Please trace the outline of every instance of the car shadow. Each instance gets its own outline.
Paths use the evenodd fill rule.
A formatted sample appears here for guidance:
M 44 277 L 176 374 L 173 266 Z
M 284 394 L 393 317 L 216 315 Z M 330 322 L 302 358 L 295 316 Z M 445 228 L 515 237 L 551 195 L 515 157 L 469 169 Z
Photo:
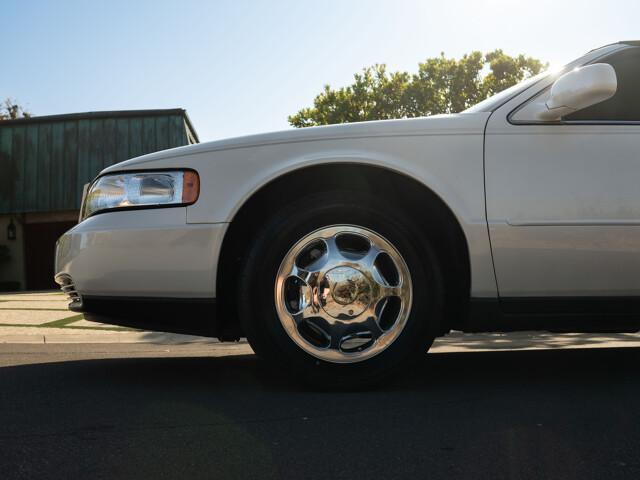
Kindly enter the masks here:
M 459 478 L 587 478 L 624 476 L 638 473 L 640 436 L 637 404 L 640 388 L 637 372 L 640 348 L 431 354 L 408 372 L 367 391 L 325 391 L 293 383 L 286 374 L 269 369 L 253 355 L 146 358 L 114 358 L 12 366 L 0 368 L 0 466 L 9 478 L 46 476 L 50 478 L 172 478 L 186 476 L 193 478 L 398 478 L 402 477 Z
M 589 349 L 573 348 L 564 350 L 535 350 L 432 354 L 415 363 L 410 370 L 365 389 L 338 391 L 319 385 L 304 384 L 291 378 L 286 372 L 273 370 L 253 354 L 217 356 L 140 358 L 116 358 L 29 365 L 4 368 L 23 372 L 49 370 L 53 374 L 59 371 L 72 371 L 78 375 L 77 380 L 92 386 L 164 388 L 167 382 L 204 391 L 253 388 L 273 392 L 304 392 L 308 394 L 347 394 L 368 393 L 373 395 L 393 392 L 414 391 L 431 392 L 435 390 L 471 386 L 479 383 L 508 385 L 514 382 L 530 381 L 555 383 L 559 381 L 573 383 L 609 381 L 614 377 L 635 373 L 640 357 L 640 348 L 607 348 Z M 574 342 L 573 345 L 591 345 L 593 342 Z

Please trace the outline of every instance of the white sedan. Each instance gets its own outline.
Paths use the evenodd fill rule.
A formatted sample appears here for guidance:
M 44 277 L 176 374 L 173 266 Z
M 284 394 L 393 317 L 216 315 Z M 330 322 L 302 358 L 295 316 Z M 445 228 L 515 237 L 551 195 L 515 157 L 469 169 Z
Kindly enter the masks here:
M 409 361 L 427 350 L 435 338 L 453 329 L 465 331 L 557 329 L 576 331 L 638 329 L 640 317 L 640 42 L 621 42 L 593 50 L 557 72 L 539 75 L 484 101 L 461 114 L 308 128 L 206 143 L 146 155 L 105 168 L 87 189 L 79 224 L 62 236 L 57 244 L 56 280 L 71 299 L 70 308 L 116 324 L 204 334 L 232 341 L 245 335 L 258 355 L 312 382 L 338 384 L 369 382 L 406 367 Z

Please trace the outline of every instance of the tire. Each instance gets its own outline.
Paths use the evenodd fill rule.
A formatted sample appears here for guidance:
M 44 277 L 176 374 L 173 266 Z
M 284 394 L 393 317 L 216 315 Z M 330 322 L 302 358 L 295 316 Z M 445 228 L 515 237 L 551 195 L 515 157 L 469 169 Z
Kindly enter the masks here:
M 384 202 L 372 195 L 341 191 L 331 191 L 302 197 L 278 209 L 259 227 L 241 268 L 238 289 L 238 308 L 241 324 L 251 346 L 258 355 L 280 370 L 285 369 L 304 382 L 318 388 L 356 388 L 379 382 L 393 374 L 405 371 L 412 361 L 426 353 L 440 331 L 443 320 L 444 291 L 441 270 L 430 242 L 407 211 Z M 289 268 L 316 270 L 324 261 L 327 266 L 332 259 L 343 261 L 344 266 L 307 276 L 308 284 L 295 275 L 288 275 Z M 359 244 L 361 236 L 367 236 L 376 267 L 369 270 L 364 267 L 351 268 L 349 259 L 358 258 L 365 265 L 367 243 Z M 381 312 L 375 325 L 367 316 L 369 311 Z M 391 325 L 388 330 L 378 329 L 384 320 Z M 316 234 L 328 239 L 313 243 Z M 296 326 L 296 319 L 309 317 Z M 315 318 L 313 312 L 319 312 L 324 318 Z M 363 313 L 356 317 L 364 305 L 368 305 Z M 303 269 L 297 265 L 310 261 Z M 350 330 L 366 330 L 345 334 Z

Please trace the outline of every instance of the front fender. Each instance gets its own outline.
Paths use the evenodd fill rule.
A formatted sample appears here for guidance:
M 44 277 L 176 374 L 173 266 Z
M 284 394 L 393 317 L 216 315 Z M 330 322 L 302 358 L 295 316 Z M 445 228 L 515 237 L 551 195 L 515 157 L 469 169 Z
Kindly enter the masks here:
M 201 178 L 201 196 L 197 203 L 187 208 L 187 222 L 192 223 L 208 223 L 231 222 L 238 211 L 256 192 L 282 175 L 312 166 L 343 163 L 368 165 L 390 170 L 415 179 L 441 198 L 454 214 L 461 226 L 469 246 L 472 275 L 472 295 L 494 297 L 497 293 L 491 258 L 484 205 L 483 151 L 483 137 L 480 133 L 456 135 L 426 135 L 366 138 L 325 141 L 311 141 L 226 150 L 193 155 L 188 166 L 197 169 Z

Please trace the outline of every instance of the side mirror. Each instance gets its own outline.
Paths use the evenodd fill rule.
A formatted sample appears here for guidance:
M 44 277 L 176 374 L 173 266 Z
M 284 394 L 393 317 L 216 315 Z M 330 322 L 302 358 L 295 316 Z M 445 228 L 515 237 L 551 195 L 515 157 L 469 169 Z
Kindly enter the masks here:
M 538 120 L 555 121 L 566 115 L 609 99 L 617 92 L 617 77 L 614 69 L 611 65 L 600 63 L 578 68 L 559 77 L 552 86 L 547 101 L 536 105 L 535 113 Z

